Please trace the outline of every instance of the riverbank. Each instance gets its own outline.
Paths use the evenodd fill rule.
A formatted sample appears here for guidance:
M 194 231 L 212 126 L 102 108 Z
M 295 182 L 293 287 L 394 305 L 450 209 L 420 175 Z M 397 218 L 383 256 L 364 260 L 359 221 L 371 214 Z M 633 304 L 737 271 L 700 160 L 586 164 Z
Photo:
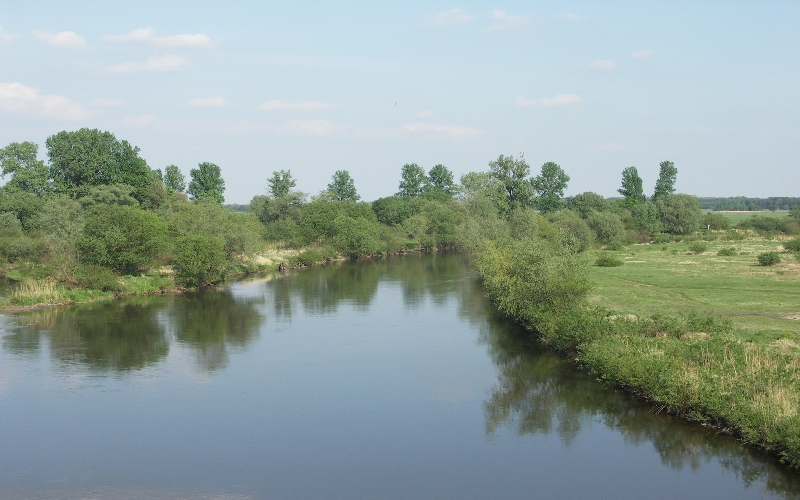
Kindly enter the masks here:
M 691 253 L 686 242 L 663 245 L 637 245 L 612 253 L 624 263 L 619 267 L 593 267 L 597 252 L 587 252 L 582 258 L 586 279 L 597 283 L 587 300 L 565 303 L 554 314 L 526 303 L 525 276 L 546 276 L 538 288 L 546 301 L 575 286 L 565 279 L 573 275 L 550 263 L 549 275 L 541 264 L 526 258 L 522 249 L 491 245 L 478 253 L 476 261 L 489 296 L 501 311 L 530 328 L 549 345 L 569 355 L 598 378 L 651 402 L 658 411 L 666 411 L 738 436 L 746 445 L 756 446 L 775 455 L 792 468 L 800 468 L 800 323 L 800 292 L 796 287 L 799 265 L 794 257 L 784 254 L 784 262 L 774 267 L 756 266 L 756 254 L 766 249 L 778 250 L 780 243 L 765 240 L 736 243 L 725 242 L 711 243 L 703 253 Z M 721 248 L 734 247 L 736 255 L 725 257 L 716 255 Z

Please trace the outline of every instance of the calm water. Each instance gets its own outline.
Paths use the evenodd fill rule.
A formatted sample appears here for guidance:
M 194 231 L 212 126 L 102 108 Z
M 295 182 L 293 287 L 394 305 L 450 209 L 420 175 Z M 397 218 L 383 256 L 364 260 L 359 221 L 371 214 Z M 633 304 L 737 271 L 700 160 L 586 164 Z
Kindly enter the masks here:
M 778 498 L 799 496 L 800 479 L 765 457 L 742 448 L 733 440 L 652 412 L 593 381 L 491 313 L 473 273 L 460 255 L 434 255 L 314 269 L 235 284 L 224 291 L 160 298 L 143 298 L 64 310 L 46 310 L 0 318 L 0 498 L 526 498 Z

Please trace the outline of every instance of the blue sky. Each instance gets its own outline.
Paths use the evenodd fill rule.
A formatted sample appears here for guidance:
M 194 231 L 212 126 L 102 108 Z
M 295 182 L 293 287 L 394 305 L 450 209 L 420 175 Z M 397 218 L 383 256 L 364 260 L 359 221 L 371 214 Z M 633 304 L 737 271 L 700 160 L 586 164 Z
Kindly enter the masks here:
M 349 170 L 363 199 L 370 200 L 396 192 L 401 165 L 416 162 L 427 169 L 441 162 L 457 174 L 483 169 L 500 154 L 524 154 L 535 174 L 543 162 L 557 161 L 571 177 L 567 194 L 591 191 L 614 197 L 624 168 L 634 164 L 651 192 L 662 160 L 672 160 L 678 168 L 678 191 L 705 196 L 800 196 L 800 2 L 479 2 L 439 3 L 407 1 L 389 5 L 373 2 L 95 2 L 0 1 L 0 144 L 27 140 L 41 144 L 55 132 L 86 127 L 105 129 L 141 148 L 141 154 L 154 169 L 176 163 L 186 174 L 202 160 L 219 164 L 227 184 L 226 201 L 244 203 L 266 190 L 266 180 L 273 170 L 291 169 L 301 191 L 313 194 L 325 188 L 335 170 Z

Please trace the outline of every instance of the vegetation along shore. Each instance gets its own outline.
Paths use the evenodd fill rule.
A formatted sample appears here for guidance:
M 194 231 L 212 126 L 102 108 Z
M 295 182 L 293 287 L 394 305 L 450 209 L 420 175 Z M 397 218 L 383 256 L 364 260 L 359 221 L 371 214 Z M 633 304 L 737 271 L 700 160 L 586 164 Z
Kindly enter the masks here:
M 5 183 L 0 190 L 0 260 L 5 281 L 0 305 L 4 310 L 106 300 L 118 295 L 164 293 L 221 283 L 227 277 L 334 260 L 451 248 L 470 253 L 494 306 L 602 379 L 650 401 L 660 409 L 729 431 L 748 443 L 775 454 L 792 467 L 800 467 L 800 294 L 797 284 L 800 273 L 800 198 L 706 198 L 703 204 L 720 210 L 766 208 L 774 211 L 741 217 L 702 209 L 697 197 L 673 192 L 678 169 L 669 161 L 662 162 L 653 195 L 647 197 L 635 166 L 623 169 L 618 200 L 588 192 L 564 198 L 569 176 L 557 163 L 546 162 L 535 176 L 524 157 L 499 156 L 486 171 L 467 173 L 457 183 L 448 167 L 436 165 L 427 170 L 412 162 L 401 167 L 397 194 L 369 202 L 361 201 L 349 172 L 335 171 L 326 190 L 312 196 L 298 191 L 290 170 L 275 171 L 264 180 L 265 194 L 255 196 L 248 205 L 224 206 L 225 183 L 219 166 L 205 162 L 190 170 L 188 181 L 177 165 L 153 170 L 130 143 L 104 131 L 83 129 L 51 135 L 45 143 L 48 162 L 40 161 L 35 143 L 12 143 L 0 150 L 0 163 Z

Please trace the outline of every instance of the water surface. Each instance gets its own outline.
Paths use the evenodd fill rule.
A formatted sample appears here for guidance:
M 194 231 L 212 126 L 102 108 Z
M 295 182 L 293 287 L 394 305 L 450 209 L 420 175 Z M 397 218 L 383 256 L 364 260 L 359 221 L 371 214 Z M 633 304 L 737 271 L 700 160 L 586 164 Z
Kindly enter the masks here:
M 168 297 L 145 297 L 67 309 L 50 309 L 0 318 L 0 498 L 680 498 L 779 498 L 800 496 L 799 476 L 729 438 L 655 413 L 592 380 L 492 312 L 468 263 L 459 255 L 438 254 L 331 266 L 235 283 L 223 290 Z

